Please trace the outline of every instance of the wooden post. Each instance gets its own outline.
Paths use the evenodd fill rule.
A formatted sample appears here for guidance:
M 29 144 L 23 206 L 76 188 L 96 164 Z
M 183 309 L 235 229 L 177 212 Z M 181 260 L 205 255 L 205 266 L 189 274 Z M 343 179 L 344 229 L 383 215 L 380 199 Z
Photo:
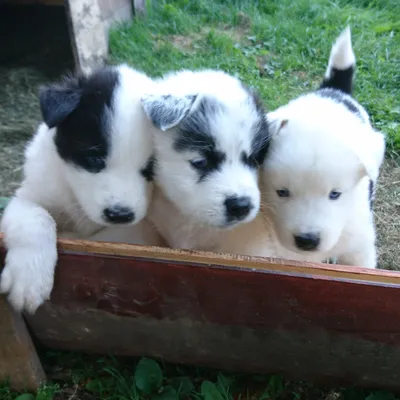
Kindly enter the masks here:
M 44 382 L 46 377 L 28 331 L 24 321 L 20 315 L 13 311 L 4 298 L 0 296 L 0 382 L 8 381 L 13 389 L 18 390 L 27 390 L 36 391 L 42 382 Z
M 108 55 L 108 30 L 116 23 L 131 19 L 133 14 L 131 0 L 66 0 L 67 17 L 70 31 L 71 42 L 76 65 L 76 69 L 88 73 L 95 68 L 106 63 Z
M 71 43 L 75 61 L 76 69 L 86 73 L 88 73 L 95 68 L 104 64 L 106 60 L 108 50 L 106 33 L 104 28 L 99 5 L 97 0 L 66 0 L 67 16 L 70 32 Z

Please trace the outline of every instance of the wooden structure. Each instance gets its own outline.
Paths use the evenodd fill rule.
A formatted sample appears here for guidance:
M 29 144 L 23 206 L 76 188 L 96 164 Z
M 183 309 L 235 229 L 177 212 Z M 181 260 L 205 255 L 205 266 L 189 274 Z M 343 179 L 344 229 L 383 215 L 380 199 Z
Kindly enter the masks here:
M 195 364 L 244 372 L 281 373 L 288 377 L 332 384 L 346 384 L 400 390 L 400 273 L 332 265 L 319 265 L 268 259 L 183 251 L 131 245 L 61 240 L 59 244 L 60 257 L 56 273 L 55 287 L 50 301 L 43 305 L 34 316 L 26 316 L 26 321 L 39 342 L 52 348 L 130 356 L 148 356 L 162 358 L 171 362 Z M 0 347 L 5 346 L 15 334 L 1 326 Z M 2 249 L 0 259 L 6 254 Z
M 133 15 L 138 16 L 143 16 L 146 12 L 145 0 L 0 0 L 0 4 L 12 3 L 23 5 L 40 4 L 50 6 L 65 6 L 68 21 L 71 46 L 73 51 L 76 69 L 86 72 L 92 71 L 92 69 L 105 63 L 108 53 L 108 32 L 111 26 L 117 23 L 131 19 Z

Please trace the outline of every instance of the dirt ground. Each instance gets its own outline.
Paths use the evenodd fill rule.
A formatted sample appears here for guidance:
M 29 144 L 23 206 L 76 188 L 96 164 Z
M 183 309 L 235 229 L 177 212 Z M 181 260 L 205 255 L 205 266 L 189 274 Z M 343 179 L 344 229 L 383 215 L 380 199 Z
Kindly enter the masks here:
M 56 7 L 47 7 L 45 13 L 40 9 L 22 7 L 17 19 L 14 9 L 1 9 L 0 18 L 0 80 L 0 196 L 10 196 L 16 189 L 21 179 L 22 172 L 21 168 L 24 148 L 31 136 L 40 118 L 38 105 L 37 92 L 40 85 L 56 78 L 61 74 L 73 68 L 72 55 L 69 43 L 67 27 L 63 10 Z M 374 207 L 378 236 L 379 263 L 380 268 L 400 270 L 400 161 L 388 160 L 383 168 Z

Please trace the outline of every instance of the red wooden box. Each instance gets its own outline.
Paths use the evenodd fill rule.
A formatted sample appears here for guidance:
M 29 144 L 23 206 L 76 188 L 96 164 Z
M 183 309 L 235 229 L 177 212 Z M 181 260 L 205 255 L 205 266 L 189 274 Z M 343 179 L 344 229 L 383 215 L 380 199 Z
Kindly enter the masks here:
M 400 273 L 332 265 L 302 263 L 279 260 L 174 250 L 130 245 L 61 240 L 59 244 L 60 256 L 52 298 L 33 316 L 26 316 L 27 323 L 39 341 L 50 348 L 130 356 L 151 356 L 178 363 L 195 364 L 244 372 L 281 373 L 288 377 L 332 384 L 346 384 L 384 388 L 395 390 L 400 389 Z M 6 254 L 2 249 L 1 258 Z

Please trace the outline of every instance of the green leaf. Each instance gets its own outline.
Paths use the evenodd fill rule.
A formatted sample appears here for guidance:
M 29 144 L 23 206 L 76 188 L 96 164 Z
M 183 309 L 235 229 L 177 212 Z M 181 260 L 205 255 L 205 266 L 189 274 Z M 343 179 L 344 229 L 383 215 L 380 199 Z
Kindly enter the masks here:
M 155 393 L 161 386 L 163 378 L 163 374 L 161 369 L 158 363 L 152 359 L 146 358 L 142 358 L 139 362 L 136 368 L 135 375 L 135 383 L 138 389 L 149 395 Z
M 364 390 L 352 387 L 351 387 L 343 390 L 342 394 L 343 400 L 365 400 L 366 398 L 366 393 Z
M 260 400 L 269 399 L 275 399 L 280 397 L 283 393 L 285 389 L 284 381 L 282 377 L 278 375 L 272 375 L 268 381 L 268 385 L 266 389 L 262 395 Z
M 176 390 L 180 396 L 185 397 L 190 395 L 195 388 L 190 378 L 186 377 L 177 377 L 172 380 L 172 385 Z
M 103 389 L 103 385 L 101 381 L 102 380 L 95 378 L 97 379 L 92 379 L 85 384 L 85 389 L 88 391 L 92 393 L 101 393 Z
M 386 392 L 377 391 L 370 394 L 369 396 L 364 399 L 366 400 L 396 400 L 396 396 L 394 394 Z
M 27 393 L 23 393 L 25 394 L 22 394 L 15 398 L 15 400 L 35 400 L 35 396 L 33 394 Z
M 229 396 L 229 393 L 232 386 L 234 382 L 234 379 L 232 378 L 227 377 L 224 375 L 220 373 L 218 375 L 217 385 L 216 385 L 219 391 L 226 396 Z
M 205 400 L 223 400 L 223 398 L 220 392 L 214 383 L 213 383 L 209 381 L 204 381 L 201 386 L 201 393 L 203 396 Z
M 179 400 L 179 396 L 177 392 L 174 388 L 170 386 L 167 386 L 163 388 L 162 392 L 152 396 L 151 399 L 152 400 Z

